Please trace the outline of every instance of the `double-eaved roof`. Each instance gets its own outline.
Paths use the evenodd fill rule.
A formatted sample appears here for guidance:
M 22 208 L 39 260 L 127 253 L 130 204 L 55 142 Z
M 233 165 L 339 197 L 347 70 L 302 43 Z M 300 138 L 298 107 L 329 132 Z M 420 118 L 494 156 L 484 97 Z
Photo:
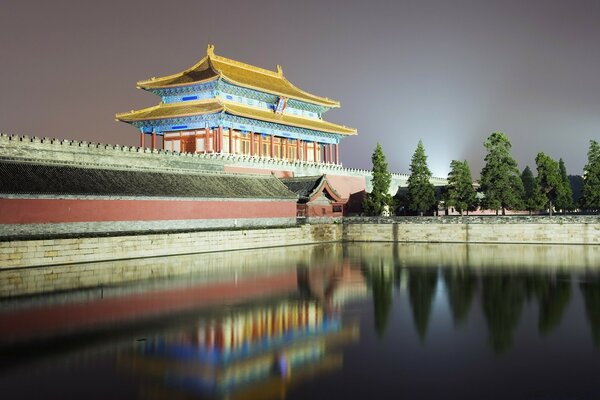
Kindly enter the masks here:
M 320 132 L 342 136 L 355 135 L 356 129 L 325 121 L 321 117 L 319 112 L 312 113 L 276 111 L 277 105 L 272 103 L 279 97 L 279 101 L 296 100 L 295 106 L 301 103 L 308 107 L 323 110 L 339 106 L 339 102 L 305 92 L 292 84 L 284 77 L 280 66 L 275 72 L 226 58 L 215 54 L 213 45 L 209 45 L 206 56 L 194 66 L 177 74 L 137 82 L 138 87 L 164 96 L 164 90 L 186 87 L 195 95 L 178 97 L 174 100 L 163 96 L 163 102 L 155 106 L 128 112 L 116 114 L 116 119 L 125 122 L 130 123 L 139 128 L 150 126 L 154 129 L 160 128 L 159 132 L 173 130 L 190 129 L 190 122 L 204 128 L 209 120 L 221 124 L 225 121 L 246 126 L 248 119 L 258 121 L 257 127 L 287 131 L 289 127 L 304 130 L 309 134 Z M 248 98 L 230 95 L 217 88 L 222 81 L 229 88 L 237 87 L 248 92 L 268 94 L 272 99 L 267 103 L 247 102 Z M 217 82 L 217 87 L 206 91 L 213 81 Z
M 330 108 L 341 106 L 338 101 L 333 100 L 308 93 L 296 87 L 284 77 L 281 66 L 277 66 L 277 71 L 272 71 L 229 59 L 215 54 L 213 45 L 209 45 L 206 56 L 191 68 L 179 73 L 167 76 L 145 80 L 137 83 L 138 87 L 146 90 L 172 88 L 207 82 L 221 78 L 236 85 L 277 95 L 319 105 Z
M 309 118 L 288 114 L 277 114 L 268 109 L 262 109 L 251 107 L 238 103 L 231 102 L 220 99 L 202 100 L 188 101 L 180 103 L 162 103 L 158 105 L 140 110 L 117 114 L 116 118 L 125 122 L 130 122 L 153 120 L 162 120 L 172 118 L 176 118 L 218 113 L 222 112 L 236 116 L 255 119 L 285 125 L 343 135 L 355 135 L 357 130 L 319 119 L 313 118 Z

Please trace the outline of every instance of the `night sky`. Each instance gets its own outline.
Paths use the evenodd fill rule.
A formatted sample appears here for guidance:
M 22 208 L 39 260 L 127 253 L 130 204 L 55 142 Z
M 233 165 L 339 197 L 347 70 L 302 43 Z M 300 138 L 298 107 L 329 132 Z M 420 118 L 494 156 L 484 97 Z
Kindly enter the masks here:
M 383 144 L 392 171 L 405 173 L 419 138 L 423 140 L 433 174 L 445 176 L 451 159 L 467 159 L 477 177 L 484 158 L 483 140 L 493 131 L 503 131 L 511 138 L 520 169 L 533 164 L 536 153 L 542 151 L 557 159 L 563 156 L 570 174 L 581 174 L 590 138 L 600 140 L 600 0 L 410 1 L 206 1 L 63 1 L 2 0 L 0 10 L 0 132 L 133 145 L 138 143 L 138 130 L 126 124 L 114 121 L 114 113 L 158 104 L 158 97 L 135 88 L 137 80 L 176 73 L 190 67 L 205 55 L 207 43 L 213 43 L 217 54 L 270 69 L 281 63 L 287 79 L 306 91 L 341 101 L 342 107 L 324 114 L 327 120 L 357 128 L 359 135 L 341 142 L 340 153 L 345 167 L 370 168 L 370 156 L 377 141 Z

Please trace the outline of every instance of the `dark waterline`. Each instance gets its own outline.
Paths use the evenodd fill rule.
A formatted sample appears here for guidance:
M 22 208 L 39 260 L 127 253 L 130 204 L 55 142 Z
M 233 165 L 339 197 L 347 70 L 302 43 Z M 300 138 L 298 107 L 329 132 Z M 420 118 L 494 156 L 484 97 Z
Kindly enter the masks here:
M 600 258 L 591 246 L 450 245 L 410 244 L 323 245 L 235 252 L 226 254 L 181 256 L 159 259 L 155 262 L 172 266 L 173 278 L 36 296 L 0 299 L 0 392 L 3 398 L 87 399 L 126 398 L 248 398 L 329 399 L 333 398 L 482 399 L 600 399 L 597 377 L 600 366 Z

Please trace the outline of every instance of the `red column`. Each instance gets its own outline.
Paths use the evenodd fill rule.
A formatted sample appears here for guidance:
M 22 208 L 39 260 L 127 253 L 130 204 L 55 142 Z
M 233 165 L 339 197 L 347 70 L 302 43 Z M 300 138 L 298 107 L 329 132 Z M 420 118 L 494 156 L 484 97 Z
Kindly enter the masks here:
M 307 161 L 308 148 L 308 144 L 305 140 L 305 142 L 303 142 L 303 160 L 306 161 Z
M 218 151 L 221 152 L 222 152 L 223 148 L 223 130 L 222 126 L 219 126 L 218 129 Z
M 336 144 L 335 147 L 335 163 L 337 164 L 341 163 L 339 161 L 339 144 Z
M 232 128 L 229 128 L 229 153 L 232 154 L 233 154 L 233 137 Z
M 142 132 L 140 134 L 140 146 L 141 148 L 145 148 L 145 134 L 146 133 Z
M 253 132 L 249 132 L 250 138 L 250 155 L 253 156 L 254 154 L 254 134 Z
M 156 133 L 154 130 L 152 133 L 152 139 L 151 143 L 152 147 L 152 150 L 155 150 L 156 148 Z
M 317 149 L 318 145 L 317 142 L 313 142 L 313 162 L 317 163 L 316 162 L 318 161 L 317 156 Z
M 301 140 L 299 139 L 297 139 L 296 144 L 296 157 L 298 161 L 300 158 L 300 148 Z
M 270 137 L 270 157 L 273 158 L 274 158 L 274 137 L 272 134 Z
M 204 129 L 205 133 L 205 138 L 204 149 L 204 153 L 206 153 L 210 151 L 211 150 L 210 143 L 210 132 L 209 128 L 206 128 Z
M 214 153 L 218 152 L 218 128 L 214 128 L 216 129 L 211 129 L 212 137 L 212 149 Z
M 262 136 L 263 135 L 259 134 L 258 141 L 258 153 L 259 157 L 261 157 L 263 156 L 262 151 Z
M 287 160 L 287 139 L 283 138 L 280 139 L 281 158 L 285 160 Z
M 333 161 L 332 144 L 328 144 L 328 159 L 331 164 Z
M 218 127 L 212 130 L 213 134 L 213 148 L 214 152 L 218 153 L 219 151 L 219 132 Z

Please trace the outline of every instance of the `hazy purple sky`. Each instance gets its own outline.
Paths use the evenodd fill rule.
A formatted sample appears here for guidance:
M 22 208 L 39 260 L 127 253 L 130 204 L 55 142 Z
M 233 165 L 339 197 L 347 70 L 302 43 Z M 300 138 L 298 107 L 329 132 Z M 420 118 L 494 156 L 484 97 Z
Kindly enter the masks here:
M 483 141 L 493 130 L 508 133 L 521 170 L 527 164 L 533 167 L 535 155 L 540 151 L 565 160 L 569 173 L 581 173 L 590 139 L 600 139 L 600 0 L 408 1 L 203 1 L 85 1 L 50 1 L 2 0 L 0 11 L 0 132 L 133 145 L 138 143 L 138 133 L 132 126 L 114 121 L 114 114 L 157 104 L 158 97 L 134 88 L 137 80 L 178 72 L 194 64 L 205 55 L 207 43 L 215 43 L 217 54 L 271 69 L 281 63 L 289 80 L 305 90 L 341 101 L 342 107 L 325 114 L 325 119 L 357 128 L 360 135 L 345 140 L 340 147 L 343 165 L 370 169 L 370 155 L 377 140 L 383 144 L 392 171 L 405 172 L 418 140 L 422 137 L 433 173 L 445 174 L 452 159 L 468 159 L 476 176 L 483 165 Z

